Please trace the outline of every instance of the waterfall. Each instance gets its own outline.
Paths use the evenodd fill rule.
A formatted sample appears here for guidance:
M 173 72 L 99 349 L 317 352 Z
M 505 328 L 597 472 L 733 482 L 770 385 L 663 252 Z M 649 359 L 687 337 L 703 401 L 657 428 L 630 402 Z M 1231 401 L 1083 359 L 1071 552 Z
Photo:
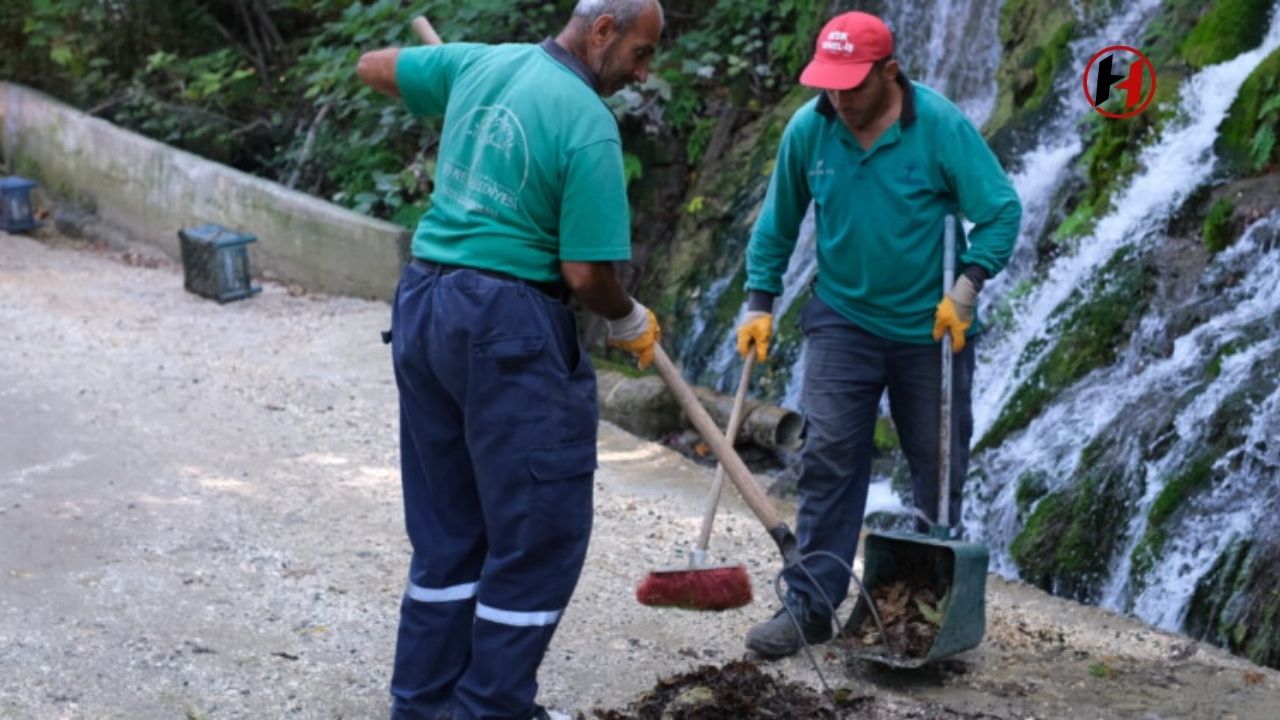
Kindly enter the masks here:
M 1148 479 L 1132 512 L 1100 599 L 1103 606 L 1132 613 L 1166 629 L 1179 630 L 1196 584 L 1235 537 L 1251 535 L 1265 505 L 1246 499 L 1278 465 L 1274 440 L 1280 433 L 1280 391 L 1269 396 L 1250 420 L 1246 443 L 1227 454 L 1214 467 L 1227 477 L 1194 502 L 1194 512 L 1169 538 L 1159 559 L 1140 588 L 1133 585 L 1132 556 L 1146 530 L 1148 512 L 1164 486 L 1162 481 L 1190 463 L 1206 444 L 1206 424 L 1228 395 L 1241 388 L 1260 359 L 1274 356 L 1280 347 L 1274 332 L 1242 352 L 1221 359 L 1222 348 L 1252 325 L 1275 321 L 1275 309 L 1280 301 L 1280 254 L 1275 249 L 1280 213 L 1254 223 L 1234 246 L 1216 256 L 1205 274 L 1231 272 L 1243 277 L 1230 288 L 1229 310 L 1176 340 L 1171 357 L 1153 360 L 1131 352 L 1110 368 L 1098 370 L 1075 383 L 1026 428 L 983 456 L 984 475 L 970 488 L 984 501 L 969 503 L 965 516 L 967 531 L 991 545 L 997 571 L 1017 575 L 1006 550 L 1020 528 L 1014 497 L 1019 474 L 1038 469 L 1054 491 L 1076 472 L 1083 448 L 1122 418 L 1138 417 L 1149 397 L 1179 397 L 1217 356 L 1221 361 L 1221 373 L 1176 415 L 1176 445 L 1158 462 L 1129 458 L 1134 477 Z M 1039 284 L 1015 302 L 1011 325 L 995 331 L 984 345 L 975 383 L 975 418 L 978 436 L 992 424 L 1005 402 L 1036 364 L 1032 347 L 1051 348 L 1043 329 L 1072 292 L 1124 245 L 1145 246 L 1164 240 L 1161 230 L 1186 197 L 1211 179 L 1216 165 L 1212 147 L 1219 126 L 1248 74 L 1280 44 L 1280 13 L 1275 13 L 1262 46 L 1190 77 L 1182 84 L 1178 119 L 1167 126 L 1159 141 L 1142 151 L 1139 172 L 1115 201 L 1115 210 L 1099 221 L 1094 232 L 1082 239 L 1076 251 L 1055 261 Z M 997 290 L 1006 293 L 1030 275 L 1030 268 L 1012 267 Z M 1147 316 L 1138 329 L 1133 347 L 1160 328 L 1162 318 Z M 1042 146 L 1032 153 L 1039 163 L 1049 163 L 1050 151 Z M 1010 372 L 1009 364 L 1021 358 L 1020 372 Z M 1033 242 L 1034 234 L 1023 233 L 1022 243 Z M 1125 17 L 1135 18 L 1136 6 Z M 1037 182 L 1033 175 L 1020 182 Z
M 985 0 L 897 0 L 888 4 L 884 17 L 895 32 L 895 54 L 899 56 L 909 77 L 937 90 L 950 99 L 980 128 L 995 106 L 994 72 L 1000 60 L 1000 44 L 997 33 L 1001 2 Z
M 1148 518 L 1173 479 L 1206 456 L 1211 422 L 1231 399 L 1257 385 L 1257 373 L 1280 362 L 1280 210 L 1253 221 L 1231 247 L 1213 256 L 1200 281 L 1226 309 L 1174 339 L 1168 338 L 1169 311 L 1147 310 L 1113 361 L 1069 383 L 1020 430 L 978 455 L 966 491 L 964 523 L 968 536 L 991 546 L 993 570 L 1013 578 L 1020 574 L 1008 551 L 1035 506 L 1019 508 L 1019 479 L 1029 472 L 1044 480 L 1044 494 L 1065 491 L 1081 469 L 1083 449 L 1100 441 L 1124 471 L 1126 506 L 1115 535 L 1110 565 L 1095 587 L 1099 603 L 1171 630 L 1181 630 L 1197 586 L 1229 546 L 1241 539 L 1260 539 L 1280 522 L 1263 519 L 1280 511 L 1280 488 L 1271 483 L 1280 472 L 1280 389 L 1252 400 L 1246 417 L 1235 418 L 1242 442 L 1210 457 L 1213 484 L 1196 489 L 1173 514 L 1164 513 L 1159 555 L 1149 564 L 1134 564 L 1151 532 Z M 1008 266 L 981 293 L 986 323 L 974 383 L 975 441 L 992 428 L 1013 396 L 1054 349 L 1058 328 L 1122 252 L 1140 259 L 1164 246 L 1174 213 L 1215 178 L 1217 131 L 1249 74 L 1280 45 L 1280 9 L 1274 10 L 1262 45 L 1225 62 L 1203 68 L 1182 81 L 1173 118 L 1137 152 L 1137 168 L 1090 231 L 1066 244 L 1052 260 L 1040 257 L 1036 245 L 1057 220 L 1055 205 L 1068 189 L 1085 144 L 1080 130 L 1093 111 L 1080 99 L 1080 71 L 1100 48 L 1121 43 L 1138 47 L 1149 22 L 1163 8 L 1163 0 L 1131 0 L 1121 5 L 1069 4 L 1080 21 L 1046 102 L 1051 104 L 1025 150 L 1008 162 L 1024 211 L 1018 242 Z M 882 14 L 898 29 L 898 55 L 911 77 L 942 91 L 980 125 L 994 107 L 999 43 L 995 36 L 1000 3 L 959 0 L 889 0 Z M 716 338 L 714 356 L 699 379 L 728 385 L 734 375 L 733 328 L 707 320 L 730 284 L 743 282 L 741 261 L 711 286 L 694 312 L 697 334 Z M 803 298 L 815 272 L 812 208 L 788 267 L 777 319 Z M 1156 418 L 1170 425 L 1159 451 L 1119 436 Z M 781 389 L 781 403 L 798 410 L 804 355 L 802 347 Z M 903 509 L 885 478 L 876 478 L 874 507 L 892 512 Z M 1206 297 L 1198 291 L 1183 311 Z

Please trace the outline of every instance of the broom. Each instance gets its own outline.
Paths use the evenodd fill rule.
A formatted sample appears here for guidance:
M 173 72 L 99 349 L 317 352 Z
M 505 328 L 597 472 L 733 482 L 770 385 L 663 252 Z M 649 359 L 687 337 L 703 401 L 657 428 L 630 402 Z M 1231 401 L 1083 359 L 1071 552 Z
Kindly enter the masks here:
M 636 587 L 636 597 L 640 604 L 657 607 L 674 607 L 693 610 L 722 610 L 740 607 L 752 602 L 752 589 L 746 567 L 741 564 L 716 565 L 708 564 L 707 549 L 726 475 L 724 463 L 719 463 L 709 495 L 697 542 L 690 555 L 688 566 L 676 566 L 652 570 Z M 745 400 L 755 356 L 755 352 L 749 352 L 745 361 L 730 415 L 726 437 L 730 444 L 736 438 L 743 421 Z

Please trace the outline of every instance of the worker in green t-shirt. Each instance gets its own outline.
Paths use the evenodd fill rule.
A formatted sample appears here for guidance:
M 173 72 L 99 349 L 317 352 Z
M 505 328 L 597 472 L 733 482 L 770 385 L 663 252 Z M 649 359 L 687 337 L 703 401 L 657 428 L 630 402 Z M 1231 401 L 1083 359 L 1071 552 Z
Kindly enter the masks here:
M 400 99 L 415 115 L 444 115 L 431 205 L 413 235 L 410 261 L 395 292 L 390 339 L 400 402 L 402 478 L 406 527 L 413 551 L 401 613 L 391 690 L 393 718 L 525 720 L 549 716 L 537 703 L 537 669 L 578 581 L 590 535 L 598 417 L 595 373 L 578 337 L 569 295 L 608 320 L 610 343 L 636 355 L 642 368 L 651 362 L 660 331 L 653 313 L 623 293 L 612 263 L 630 259 L 630 226 L 619 131 L 613 114 L 601 100 L 634 81 L 644 81 L 664 22 L 658 0 L 580 0 L 563 32 L 538 44 L 455 44 L 372 51 L 362 56 L 356 72 L 374 89 Z
M 827 552 L 851 565 L 856 550 L 868 493 L 875 426 L 884 391 L 910 469 L 915 507 L 936 521 L 938 511 L 941 363 L 937 340 L 950 333 L 955 351 L 950 516 L 958 519 L 972 431 L 971 388 L 979 323 L 974 309 L 983 283 L 1002 269 L 1012 253 L 1020 227 L 1021 204 L 1009 180 L 978 131 L 952 103 L 928 87 L 908 80 L 895 59 L 893 34 L 879 17 L 852 11 L 833 18 L 819 34 L 813 58 L 799 81 L 823 92 L 796 112 L 784 132 L 767 196 L 747 248 L 748 307 L 737 338 L 739 352 L 766 359 L 772 329 L 772 310 L 805 213 L 812 203 L 816 222 L 817 278 L 801 319 L 806 341 L 801 405 L 808 424 L 800 478 L 797 533 L 802 553 Z M 847 595 L 851 576 L 845 566 L 820 555 L 806 564 L 811 574 L 789 568 L 787 604 L 800 623 L 783 611 L 748 631 L 746 647 L 768 657 L 784 656 L 832 636 L 832 612 Z M 975 225 L 967 238 L 957 239 L 961 271 L 952 289 L 942 294 L 944 221 L 948 215 L 961 215 Z

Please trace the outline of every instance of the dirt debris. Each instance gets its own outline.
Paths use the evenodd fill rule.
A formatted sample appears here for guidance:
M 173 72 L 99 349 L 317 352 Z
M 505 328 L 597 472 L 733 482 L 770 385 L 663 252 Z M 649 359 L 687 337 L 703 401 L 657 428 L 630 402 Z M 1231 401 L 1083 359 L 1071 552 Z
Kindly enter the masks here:
M 917 719 L 922 720 L 979 720 L 997 716 L 959 712 L 943 707 L 858 693 L 849 688 L 837 688 L 829 698 L 808 686 L 767 673 L 751 661 L 735 661 L 719 667 L 704 665 L 689 672 L 659 680 L 655 687 L 635 700 L 624 710 L 594 710 L 592 716 L 598 720 L 840 720 L 848 718 L 876 720 Z

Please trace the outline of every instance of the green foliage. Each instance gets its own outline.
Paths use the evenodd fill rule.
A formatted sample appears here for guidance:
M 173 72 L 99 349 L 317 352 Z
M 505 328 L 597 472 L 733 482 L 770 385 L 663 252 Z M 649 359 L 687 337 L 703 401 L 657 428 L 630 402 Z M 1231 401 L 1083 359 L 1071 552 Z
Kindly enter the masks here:
M 709 118 L 708 98 L 726 98 L 736 106 L 759 109 L 788 91 L 812 51 L 812 44 L 827 4 L 818 0 L 740 0 L 709 3 L 687 0 L 664 3 L 668 13 L 668 30 L 673 42 L 658 58 L 659 75 L 669 85 L 671 97 L 664 107 L 665 121 L 681 135 L 690 138 L 690 156 L 699 155 L 706 148 L 705 140 L 693 141 L 699 133 L 709 138 L 709 130 L 699 122 Z M 695 23 L 677 18 L 696 17 Z
M 1221 198 L 1213 204 L 1203 223 L 1202 232 L 1203 243 L 1208 250 L 1214 253 L 1221 252 L 1230 244 L 1232 231 L 1230 220 L 1236 206 L 1227 198 Z
M 1223 157 L 1230 169 L 1241 175 L 1266 172 L 1280 161 L 1280 146 L 1276 143 L 1280 134 L 1280 49 L 1272 53 L 1253 71 L 1242 86 L 1223 121 L 1215 148 Z
M 630 152 L 624 152 L 623 156 L 625 181 L 628 186 L 634 181 L 643 177 L 643 164 L 640 158 L 636 155 Z
M 716 119 L 712 117 L 703 117 L 695 121 L 686 144 L 686 159 L 690 166 L 696 166 L 701 160 L 707 148 L 716 125 Z
M 575 0 L 424 0 L 226 0 L 133 0 L 117 3 L 95 0 L 9 0 L 0 6 L 0 75 L 40 88 L 116 123 L 174 145 L 409 227 L 428 206 L 440 120 L 413 118 L 403 106 L 373 93 L 356 78 L 354 68 L 360 53 L 381 47 L 417 44 L 407 22 L 416 14 L 427 15 L 446 41 L 535 42 L 556 33 L 569 19 Z M 725 103 L 756 113 L 783 97 L 806 60 L 827 5 L 817 0 L 760 0 L 704 2 L 674 0 L 666 3 L 668 23 L 654 69 L 661 80 L 641 93 L 660 95 L 657 115 L 695 164 L 704 155 Z M 628 182 L 645 173 L 639 153 L 625 158 Z
M 1197 23 L 1180 47 L 1181 53 L 1191 66 L 1198 69 L 1208 65 L 1225 61 L 1257 46 L 1262 40 L 1268 26 L 1268 17 L 1273 4 L 1272 0 L 1218 0 Z
M 887 417 L 882 417 L 877 419 L 874 429 L 874 446 L 880 453 L 891 452 L 900 449 L 900 439 L 891 418 Z
M 1253 167 L 1255 171 L 1263 170 L 1273 155 L 1276 147 L 1277 133 L 1277 127 L 1280 123 L 1280 94 L 1274 94 L 1264 104 L 1258 114 L 1258 127 L 1250 143 L 1249 154 Z M 1272 78 L 1270 90 L 1274 92 L 1278 91 L 1276 79 Z

